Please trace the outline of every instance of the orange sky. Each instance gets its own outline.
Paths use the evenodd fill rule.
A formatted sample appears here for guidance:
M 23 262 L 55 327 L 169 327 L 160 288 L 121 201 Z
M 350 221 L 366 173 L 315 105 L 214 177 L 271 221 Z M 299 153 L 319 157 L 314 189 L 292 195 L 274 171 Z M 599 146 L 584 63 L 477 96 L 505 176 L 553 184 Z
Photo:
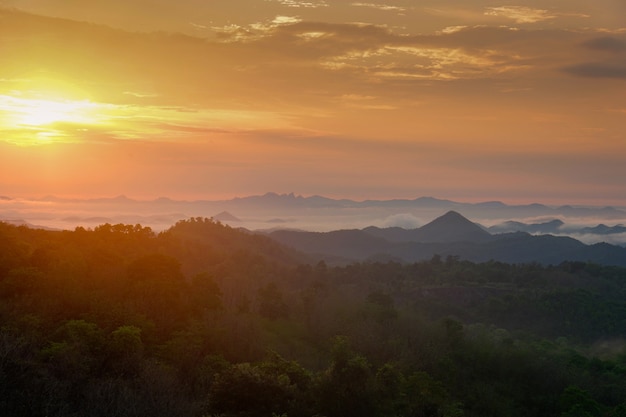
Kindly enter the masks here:
M 103 1 L 3 0 L 0 11 L 0 196 L 111 196 L 121 194 L 139 198 L 217 199 L 276 191 L 360 199 L 432 196 L 468 201 L 488 201 L 626 205 L 626 3 L 621 0 L 519 1 L 439 0 L 374 2 L 271 0 L 232 0 L 219 2 L 199 0 L 113 0 Z

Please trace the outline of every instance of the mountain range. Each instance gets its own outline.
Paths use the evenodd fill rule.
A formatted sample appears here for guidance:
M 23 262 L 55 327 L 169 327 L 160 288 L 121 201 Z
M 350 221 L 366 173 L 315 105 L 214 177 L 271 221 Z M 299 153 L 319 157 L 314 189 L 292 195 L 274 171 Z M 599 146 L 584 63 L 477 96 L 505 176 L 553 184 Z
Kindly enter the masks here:
M 372 235 L 383 237 L 391 242 L 422 241 L 429 230 L 421 228 L 432 219 L 448 211 L 461 213 L 476 222 L 478 227 L 491 234 L 522 232 L 533 234 L 549 234 L 573 237 L 587 243 L 607 242 L 626 246 L 626 207 L 573 206 L 569 205 L 551 206 L 537 203 L 520 205 L 512 205 L 497 201 L 471 203 L 428 197 L 411 199 L 363 200 L 336 199 L 320 196 L 303 196 L 292 193 L 287 194 L 267 193 L 266 194 L 221 200 L 177 200 L 166 197 L 149 200 L 138 200 L 122 195 L 111 198 L 72 199 L 49 196 L 36 199 L 28 199 L 5 196 L 0 197 L 0 220 L 23 222 L 49 228 L 73 230 L 76 226 L 91 228 L 103 223 L 143 224 L 157 231 L 164 230 L 179 220 L 194 217 L 209 217 L 232 226 L 252 230 L 271 230 L 279 228 L 292 230 L 325 231 L 370 228 L 366 231 Z M 485 238 L 485 234 L 474 230 L 474 235 Z
M 626 266 L 626 248 L 606 243 L 600 243 L 589 245 L 570 237 L 547 235 L 533 235 L 527 232 L 519 232 L 494 234 L 455 211 L 450 211 L 418 229 L 408 230 L 395 227 L 389 228 L 368 227 L 364 229 L 341 230 L 329 232 L 310 232 L 287 230 L 270 231 L 269 236 L 281 243 L 322 260 L 333 263 L 342 263 L 360 261 L 393 260 L 403 262 L 413 262 L 429 259 L 437 255 L 444 257 L 452 256 L 475 262 L 497 261 L 509 263 L 524 263 L 535 262 L 555 265 L 567 261 L 590 262 L 607 265 Z

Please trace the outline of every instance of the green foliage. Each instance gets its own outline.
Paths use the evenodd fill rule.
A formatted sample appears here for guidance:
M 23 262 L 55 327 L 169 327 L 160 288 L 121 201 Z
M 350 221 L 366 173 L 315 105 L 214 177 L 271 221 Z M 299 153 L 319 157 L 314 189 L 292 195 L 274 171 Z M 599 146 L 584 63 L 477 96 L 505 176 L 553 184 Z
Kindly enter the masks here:
M 373 395 L 374 391 L 374 381 L 371 366 L 365 357 L 354 352 L 349 346 L 349 341 L 344 337 L 336 337 L 332 349 L 332 361 L 330 366 L 322 376 L 319 385 L 320 406 L 329 417 L 350 415 L 369 416 L 376 415 L 375 403 Z
M 143 359 L 143 343 L 141 339 L 141 329 L 131 325 L 125 325 L 118 328 L 111 333 L 108 344 L 108 357 L 109 365 L 113 374 L 119 377 L 127 378 L 139 375 Z
M 213 276 L 206 272 L 195 274 L 191 281 L 191 291 L 194 298 L 194 304 L 199 305 L 202 309 L 211 310 L 218 310 L 223 307 L 222 298 L 222 293 Z
M 297 386 L 290 378 L 289 372 L 280 372 L 280 369 L 274 366 L 252 365 L 248 363 L 239 363 L 231 366 L 217 375 L 209 391 L 209 409 L 213 413 L 225 416 L 252 417 L 270 417 L 275 414 L 289 413 L 296 394 Z
M 286 318 L 288 315 L 288 308 L 283 298 L 283 296 L 280 290 L 276 284 L 272 282 L 258 290 L 258 296 L 259 314 L 264 317 L 274 320 L 280 318 Z
M 591 397 L 589 393 L 575 386 L 568 386 L 561 396 L 560 404 L 563 411 L 560 416 L 567 417 L 593 417 L 600 416 L 602 413 L 601 406 Z
M 451 256 L 415 263 L 358 263 L 341 267 L 301 264 L 302 257 L 262 236 L 230 228 L 208 218 L 185 219 L 159 235 L 139 225 L 102 225 L 93 230 L 45 231 L 0 224 L 0 407 L 3 416 L 266 416 L 463 417 L 622 416 L 626 414 L 626 348 L 621 338 L 626 332 L 626 269 L 572 261 L 554 267 L 535 264 L 513 265 L 496 262 L 476 264 Z

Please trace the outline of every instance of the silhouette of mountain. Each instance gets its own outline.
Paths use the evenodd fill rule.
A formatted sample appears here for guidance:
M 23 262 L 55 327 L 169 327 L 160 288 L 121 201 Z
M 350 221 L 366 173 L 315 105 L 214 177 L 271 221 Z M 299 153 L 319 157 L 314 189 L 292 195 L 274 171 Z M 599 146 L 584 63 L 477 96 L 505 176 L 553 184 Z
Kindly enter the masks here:
M 214 216 L 213 217 L 214 220 L 222 222 L 240 222 L 241 220 L 232 214 L 227 211 L 224 211 Z
M 284 245 L 294 248 L 299 251 L 309 254 L 316 255 L 322 255 L 325 259 L 338 257 L 352 260 L 359 259 L 364 259 L 374 255 L 387 252 L 390 247 L 390 242 L 382 238 L 371 235 L 361 230 L 342 230 L 327 232 L 308 232 L 288 230 L 278 230 L 270 233 L 269 236 Z
M 427 242 L 460 242 L 464 241 L 477 242 L 492 240 L 491 234 L 482 228 L 455 211 L 450 211 L 442 216 L 435 219 L 429 223 L 416 230 L 419 239 L 416 241 Z
M 622 225 L 610 226 L 604 224 L 600 224 L 594 227 L 588 227 L 580 229 L 578 233 L 587 234 L 609 235 L 611 234 L 626 233 L 626 227 Z
M 399 228 L 382 229 L 371 227 L 361 230 L 346 230 L 322 233 L 291 231 L 273 231 L 269 236 L 283 244 L 325 260 L 338 259 L 360 261 L 375 259 L 394 259 L 411 262 L 429 259 L 435 255 L 446 256 L 455 256 L 475 262 L 485 262 L 491 260 L 510 263 L 524 263 L 535 262 L 555 265 L 567 261 L 592 262 L 609 265 L 626 266 L 626 248 L 608 244 L 587 245 L 575 239 L 561 236 L 543 235 L 536 236 L 525 232 L 520 232 L 492 235 L 457 212 L 451 211 L 422 227 L 414 230 L 403 230 Z M 552 223 L 553 228 L 558 223 Z
M 344 204 L 348 204 L 352 206 L 361 208 L 368 207 L 400 208 L 435 208 L 441 210 L 455 208 L 460 204 L 449 200 L 439 199 L 432 197 L 420 197 L 415 199 L 402 199 L 380 200 L 366 200 L 359 202 L 348 200 L 342 200 Z
M 484 242 L 492 239 L 491 234 L 483 229 L 480 225 L 475 224 L 455 211 L 450 211 L 420 228 L 409 230 L 397 227 L 387 228 L 382 229 L 372 226 L 368 227 L 362 230 L 372 235 L 383 238 L 391 242 L 458 242 L 463 241 L 480 242 Z
M 337 200 L 319 196 L 304 197 L 293 193 L 285 194 L 280 194 L 269 192 L 263 195 L 257 196 L 238 197 L 224 202 L 232 205 L 242 205 L 247 206 L 254 205 L 262 207 L 285 208 L 303 208 L 301 207 L 318 208 L 343 207 L 348 203 L 348 205 L 355 204 L 350 200 Z
M 275 223 L 274 219 L 288 220 L 290 228 L 315 231 L 345 228 L 362 228 L 369 225 L 385 224 L 410 228 L 424 223 L 424 219 L 431 219 L 442 213 L 453 211 L 461 213 L 474 221 L 494 223 L 529 218 L 559 218 L 568 223 L 568 216 L 573 216 L 579 224 L 593 225 L 601 222 L 605 224 L 626 224 L 626 210 L 607 207 L 578 207 L 572 206 L 552 207 L 539 204 L 509 205 L 499 201 L 491 201 L 480 203 L 466 203 L 429 197 L 410 199 L 370 200 L 359 201 L 344 199 L 334 199 L 316 195 L 307 197 L 295 194 L 265 193 L 267 194 L 222 200 L 177 200 L 165 197 L 149 200 L 137 200 L 122 195 L 110 198 L 79 199 L 48 196 L 41 199 L 22 199 L 2 200 L 2 218 L 22 218 L 32 223 L 41 223 L 42 219 L 46 219 L 44 225 L 64 229 L 72 229 L 78 225 L 72 218 L 110 218 L 112 223 L 140 223 L 159 231 L 178 220 L 193 217 L 204 217 L 224 212 L 237 213 L 237 218 L 241 220 L 240 226 L 253 230 L 263 230 L 268 223 Z M 586 242 L 600 242 L 605 234 L 612 234 L 611 241 L 626 243 L 626 237 L 622 238 L 620 227 L 610 230 L 592 229 L 582 230 L 553 221 L 528 225 L 521 223 L 503 223 L 486 230 L 491 233 L 519 231 L 565 235 L 586 234 Z M 366 232 L 373 236 L 382 237 L 391 242 L 468 240 L 473 241 L 488 240 L 488 236 L 476 230 L 472 232 L 452 229 L 450 237 L 444 229 L 429 234 L 428 228 L 407 230 L 397 228 L 383 229 L 367 228 Z M 173 213 L 180 213 L 179 217 L 173 217 Z M 43 202 L 54 204 L 39 204 Z
M 357 201 L 348 199 L 336 199 L 315 195 L 306 197 L 292 193 L 284 194 L 269 192 L 262 195 L 255 195 L 235 198 L 227 200 L 196 200 L 192 201 L 176 200 L 164 196 L 151 201 L 137 200 L 121 195 L 111 198 L 78 199 L 46 196 L 37 200 L 42 201 L 69 202 L 113 203 L 172 204 L 187 206 L 196 206 L 200 205 L 228 207 L 245 207 L 256 206 L 270 208 L 381 208 L 449 210 L 460 211 L 473 218 L 505 219 L 509 218 L 539 216 L 591 217 L 595 216 L 609 219 L 626 217 L 626 210 L 612 207 L 588 207 L 568 206 L 552 207 L 536 203 L 521 205 L 509 205 L 499 201 L 492 201 L 476 203 L 467 203 L 429 197 L 420 197 L 413 199 L 370 200 Z M 1 199 L 10 199 L 8 196 Z
M 449 210 L 460 211 L 473 218 L 500 219 L 543 216 L 562 217 L 591 217 L 595 216 L 610 219 L 621 219 L 626 217 L 626 211 L 612 207 L 588 207 L 568 206 L 552 207 L 536 203 L 520 205 L 509 205 L 499 201 L 493 201 L 474 203 L 465 203 L 431 197 L 420 197 L 413 199 L 370 200 L 358 201 L 347 199 L 335 199 L 319 196 L 304 197 L 293 193 L 281 194 L 270 192 L 263 195 L 251 196 L 222 201 L 220 203 L 228 205 L 229 209 L 233 210 L 242 205 L 246 207 L 255 206 L 267 208 L 338 208 L 347 209 L 382 208 L 391 209 L 424 210 L 428 211 L 439 210 Z
M 419 229 L 406 229 L 399 227 L 379 228 L 375 226 L 370 226 L 361 230 L 373 236 L 379 237 L 384 239 L 390 242 L 406 242 L 417 241 L 419 240 L 417 236 L 418 232 L 415 232 Z
M 32 229 L 39 229 L 43 230 L 54 231 L 59 230 L 54 228 L 38 225 L 33 224 L 23 219 L 4 219 L 0 218 L 0 222 L 8 224 L 15 226 L 23 226 Z
M 593 227 L 585 227 L 581 228 L 567 227 L 565 223 L 558 219 L 542 223 L 528 224 L 515 221 L 509 221 L 489 227 L 487 230 L 492 233 L 500 233 L 523 232 L 534 234 L 561 234 L 565 233 L 572 234 L 583 234 L 606 235 L 626 233 L 626 226 L 621 224 L 613 226 L 608 226 L 604 224 L 599 224 Z
M 544 234 L 555 233 L 559 233 L 561 228 L 565 223 L 559 219 L 555 219 L 547 222 L 528 224 L 515 221 L 509 221 L 489 227 L 487 230 L 493 233 L 503 233 L 523 231 L 529 233 L 539 233 Z
M 63 218 L 63 221 L 77 223 L 93 223 L 98 224 L 111 223 L 115 222 L 110 218 L 106 217 L 87 217 L 73 216 L 70 216 Z

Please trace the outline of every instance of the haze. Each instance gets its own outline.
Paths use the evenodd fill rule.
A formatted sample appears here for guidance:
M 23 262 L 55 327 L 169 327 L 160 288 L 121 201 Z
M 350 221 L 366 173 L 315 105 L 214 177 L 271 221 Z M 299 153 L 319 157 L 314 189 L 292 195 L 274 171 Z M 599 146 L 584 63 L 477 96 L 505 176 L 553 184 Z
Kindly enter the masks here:
M 500 200 L 511 203 L 626 205 L 626 136 L 626 6 L 622 0 L 489 2 L 485 1 L 398 1 L 379 2 L 268 0 L 94 1 L 4 0 L 0 8 L 0 195 L 29 198 L 50 195 L 85 198 L 123 194 L 136 198 L 222 199 L 274 191 L 357 199 L 413 198 L 427 195 L 466 201 Z

